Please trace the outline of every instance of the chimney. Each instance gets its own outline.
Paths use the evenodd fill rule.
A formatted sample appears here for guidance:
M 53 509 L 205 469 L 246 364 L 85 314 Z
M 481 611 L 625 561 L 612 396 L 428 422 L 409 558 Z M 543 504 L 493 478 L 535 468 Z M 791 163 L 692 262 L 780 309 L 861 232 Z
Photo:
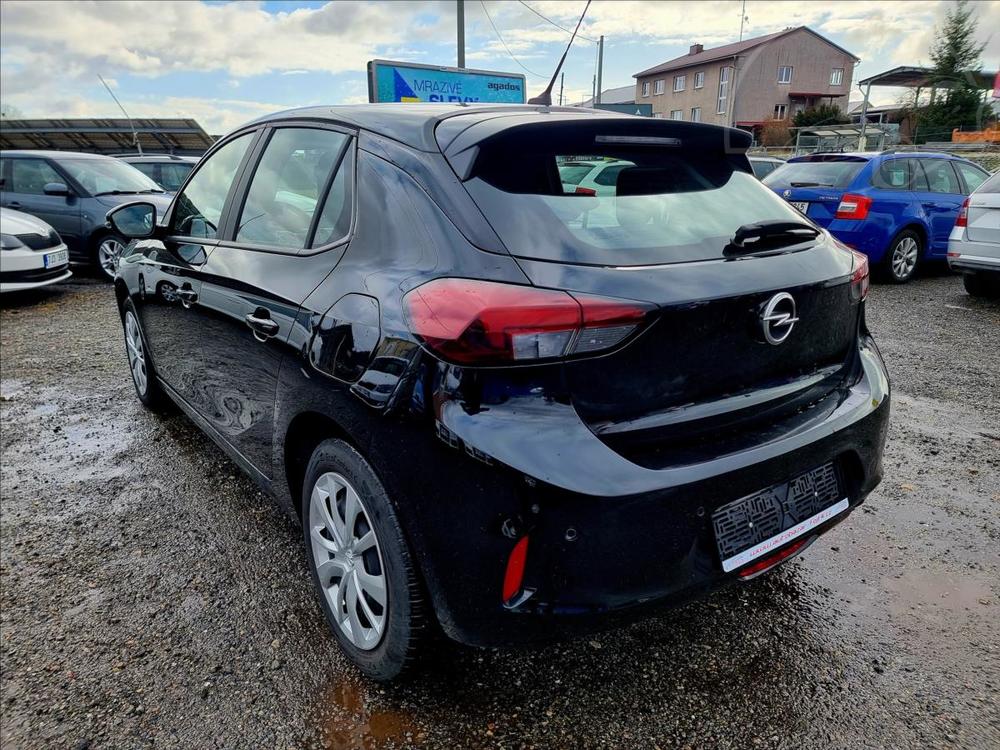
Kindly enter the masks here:
M 689 49 L 689 55 L 697 54 L 702 52 L 704 48 L 702 44 L 692 44 Z

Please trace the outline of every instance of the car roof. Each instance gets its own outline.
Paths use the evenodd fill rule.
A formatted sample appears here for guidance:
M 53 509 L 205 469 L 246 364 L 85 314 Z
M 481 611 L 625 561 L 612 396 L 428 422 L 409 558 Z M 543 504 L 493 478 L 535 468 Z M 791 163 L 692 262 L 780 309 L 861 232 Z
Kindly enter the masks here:
M 25 150 L 17 149 L 0 151 L 0 157 L 7 158 L 45 158 L 56 159 L 69 157 L 75 159 L 83 159 L 83 158 L 100 160 L 105 159 L 113 159 L 113 157 L 105 155 L 81 152 L 54 150 Z
M 576 116 L 593 119 L 618 119 L 635 117 L 615 112 L 577 107 L 549 107 L 536 105 L 503 104 L 376 103 L 370 104 L 328 106 L 291 109 L 263 117 L 249 123 L 247 127 L 273 122 L 288 120 L 324 120 L 370 131 L 393 139 L 423 151 L 441 151 L 434 133 L 439 124 L 452 118 L 462 117 L 464 125 L 500 117 L 510 117 L 519 123 Z
M 815 157 L 846 157 L 850 159 L 869 161 L 885 157 L 928 158 L 941 158 L 965 161 L 962 157 L 944 152 L 913 151 L 901 150 L 890 150 L 882 152 L 819 152 L 793 157 L 787 161 L 794 162 L 812 161 Z
M 196 163 L 199 159 L 196 157 L 175 155 L 171 154 L 145 154 L 141 155 L 135 154 L 125 154 L 123 155 L 116 155 L 118 159 L 131 163 L 179 162 Z

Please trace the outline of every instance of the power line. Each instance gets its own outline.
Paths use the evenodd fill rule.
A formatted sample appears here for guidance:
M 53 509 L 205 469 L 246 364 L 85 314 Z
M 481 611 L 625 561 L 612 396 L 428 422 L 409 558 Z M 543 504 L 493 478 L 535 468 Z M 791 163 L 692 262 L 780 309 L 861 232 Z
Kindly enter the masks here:
M 570 30 L 553 21 L 538 11 L 523 0 L 518 0 L 518 2 L 530 11 L 547 22 L 567 33 L 571 34 L 574 33 Z M 596 40 L 577 34 L 578 38 L 597 44 L 597 40 Z
M 519 61 L 509 48 L 492 19 L 486 6 L 484 0 L 479 0 L 488 20 L 496 35 L 512 60 L 519 66 L 528 73 L 538 78 L 544 79 L 547 77 L 531 70 Z

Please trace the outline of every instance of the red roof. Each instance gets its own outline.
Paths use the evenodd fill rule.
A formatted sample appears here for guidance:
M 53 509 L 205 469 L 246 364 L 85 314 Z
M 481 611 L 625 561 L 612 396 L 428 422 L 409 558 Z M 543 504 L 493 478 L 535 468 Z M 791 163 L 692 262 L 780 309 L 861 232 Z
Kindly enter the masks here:
M 731 58 L 755 47 L 800 30 L 805 30 L 822 40 L 858 60 L 856 56 L 822 36 L 806 26 L 801 26 L 786 29 L 782 31 L 737 42 L 706 50 L 693 54 L 686 54 L 656 66 L 633 75 L 634 78 L 642 77 L 693 66 L 700 65 L 727 58 Z

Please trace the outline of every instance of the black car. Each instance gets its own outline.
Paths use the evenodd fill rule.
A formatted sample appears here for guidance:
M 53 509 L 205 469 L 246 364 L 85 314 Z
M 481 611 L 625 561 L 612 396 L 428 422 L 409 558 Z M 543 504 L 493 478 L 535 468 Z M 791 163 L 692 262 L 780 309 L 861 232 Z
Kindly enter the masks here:
M 151 155 L 125 155 L 117 157 L 134 167 L 155 182 L 167 192 L 174 193 L 178 190 L 197 163 L 198 158 L 166 154 Z
M 888 375 L 864 319 L 868 264 L 757 182 L 746 159 L 747 133 L 713 126 L 552 107 L 400 104 L 299 109 L 255 121 L 215 143 L 158 222 L 154 207 L 140 202 L 108 214 L 118 230 L 137 239 L 120 261 L 115 284 L 135 387 L 143 403 L 158 408 L 169 397 L 302 523 L 309 561 L 324 611 L 344 651 L 367 675 L 389 680 L 410 664 L 435 628 L 468 645 L 510 644 L 602 626 L 759 574 L 797 553 L 850 513 L 880 481 L 889 407 Z M 557 166 L 568 157 L 625 161 L 612 196 L 580 194 L 565 189 Z

